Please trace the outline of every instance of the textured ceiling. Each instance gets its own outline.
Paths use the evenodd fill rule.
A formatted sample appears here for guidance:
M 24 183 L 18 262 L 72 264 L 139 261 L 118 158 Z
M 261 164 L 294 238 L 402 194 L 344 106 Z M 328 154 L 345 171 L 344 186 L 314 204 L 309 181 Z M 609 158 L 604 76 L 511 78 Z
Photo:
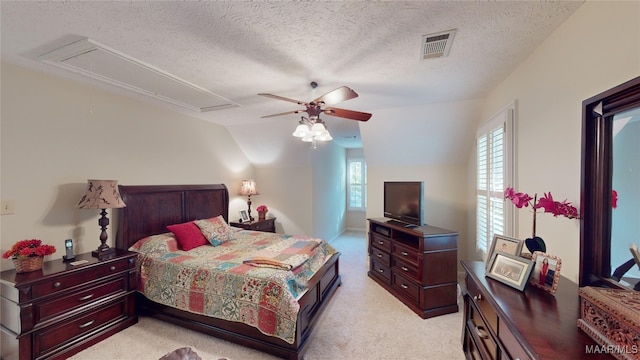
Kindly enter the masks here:
M 257 96 L 261 91 L 307 101 L 345 84 L 359 93 L 360 97 L 337 105 L 343 108 L 374 113 L 371 121 L 376 121 L 376 110 L 479 98 L 484 96 L 501 81 L 583 3 L 568 1 L 500 1 L 336 2 L 283 2 L 203 1 L 103 2 L 83 1 L 45 2 L 1 1 L 1 60 L 62 74 L 59 70 L 37 61 L 37 56 L 48 50 L 82 37 L 87 37 L 233 101 L 241 107 L 193 115 L 227 126 L 263 122 L 278 123 L 288 118 L 259 119 L 261 115 L 299 109 L 293 104 Z M 457 29 L 449 57 L 420 61 L 421 35 Z M 358 129 L 356 121 L 341 120 L 332 122 L 332 132 L 345 139 Z M 287 126 L 293 130 L 297 116 L 290 114 Z M 309 81 L 316 81 L 321 85 L 312 92 Z

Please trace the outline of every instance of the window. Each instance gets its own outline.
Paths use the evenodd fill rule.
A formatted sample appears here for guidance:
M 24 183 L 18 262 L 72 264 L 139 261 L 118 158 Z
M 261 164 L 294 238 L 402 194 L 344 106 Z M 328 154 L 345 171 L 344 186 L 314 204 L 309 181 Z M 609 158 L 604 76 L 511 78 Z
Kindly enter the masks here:
M 366 210 L 366 165 L 363 158 L 348 159 L 347 197 L 349 210 Z
M 504 188 L 513 186 L 513 169 L 514 149 L 513 142 L 514 126 L 513 115 L 514 109 L 510 106 L 481 126 L 478 132 L 476 140 L 477 152 L 476 211 L 476 248 L 484 254 L 486 254 L 494 234 L 513 236 L 513 209 L 505 210 Z

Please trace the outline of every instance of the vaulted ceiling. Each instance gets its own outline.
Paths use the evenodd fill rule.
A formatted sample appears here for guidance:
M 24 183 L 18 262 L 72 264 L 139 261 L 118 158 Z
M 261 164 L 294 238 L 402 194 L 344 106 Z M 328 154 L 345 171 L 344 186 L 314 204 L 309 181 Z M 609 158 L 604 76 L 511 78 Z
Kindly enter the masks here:
M 415 109 L 419 113 L 424 105 L 480 99 L 499 83 L 583 3 L 572 1 L 414 1 L 408 2 L 330 1 L 289 2 L 201 1 L 100 2 L 86 1 L 43 2 L 1 1 L 1 60 L 83 81 L 91 80 L 41 62 L 39 56 L 58 47 L 83 38 L 88 38 L 229 101 L 234 107 L 203 112 L 162 104 L 181 112 L 226 126 L 248 154 L 265 154 L 266 145 L 284 152 L 299 151 L 299 141 L 290 136 L 300 117 L 292 115 L 263 119 L 263 115 L 299 109 L 298 105 L 256 95 L 266 92 L 304 101 L 308 101 L 342 85 L 352 87 L 360 97 L 335 105 L 341 108 L 370 112 L 374 116 L 365 124 L 324 115 L 336 142 L 348 147 L 360 146 L 360 130 L 390 132 L 398 129 L 391 125 L 393 109 L 405 109 L 403 115 L 419 120 L 423 117 L 405 113 L 407 109 Z M 449 56 L 423 60 L 421 54 L 422 36 L 456 29 Z M 435 140 L 456 131 L 461 125 L 459 119 L 447 119 L 444 111 L 437 130 L 443 133 L 425 134 Z M 255 145 L 256 134 L 245 136 L 247 128 L 257 132 L 265 145 Z M 314 80 L 320 85 L 314 90 L 308 85 Z M 125 90 L 115 90 L 131 96 L 141 97 Z M 383 126 L 375 126 L 376 122 L 385 122 Z

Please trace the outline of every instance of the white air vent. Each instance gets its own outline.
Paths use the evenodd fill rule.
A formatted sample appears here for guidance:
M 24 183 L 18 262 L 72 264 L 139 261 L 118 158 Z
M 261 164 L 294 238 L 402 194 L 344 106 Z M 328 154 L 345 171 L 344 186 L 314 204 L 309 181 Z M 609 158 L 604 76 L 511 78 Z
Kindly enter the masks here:
M 98 43 L 90 39 L 85 38 L 43 54 L 38 58 L 44 62 L 98 80 L 166 102 L 198 112 L 202 112 L 222 109 L 239 106 L 239 105 L 223 97 L 174 76 Z
M 434 34 L 424 35 L 422 37 L 422 60 L 431 58 L 444 57 L 448 56 L 454 36 L 455 37 L 456 29 Z

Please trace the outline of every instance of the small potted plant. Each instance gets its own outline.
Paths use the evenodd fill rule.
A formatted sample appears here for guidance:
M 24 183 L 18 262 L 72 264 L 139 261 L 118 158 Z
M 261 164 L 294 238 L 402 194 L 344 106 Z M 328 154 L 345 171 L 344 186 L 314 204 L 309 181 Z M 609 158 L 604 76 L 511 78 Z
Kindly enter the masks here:
M 268 211 L 268 207 L 265 205 L 259 205 L 256 210 L 258 211 L 259 216 L 259 220 L 262 221 L 266 219 L 266 215 Z
M 12 259 L 17 273 L 21 273 L 39 270 L 42 268 L 43 261 L 43 257 L 55 253 L 56 249 L 53 245 L 43 245 L 41 240 L 36 239 L 20 240 L 12 246 L 11 249 L 5 252 L 2 257 L 6 259 Z

